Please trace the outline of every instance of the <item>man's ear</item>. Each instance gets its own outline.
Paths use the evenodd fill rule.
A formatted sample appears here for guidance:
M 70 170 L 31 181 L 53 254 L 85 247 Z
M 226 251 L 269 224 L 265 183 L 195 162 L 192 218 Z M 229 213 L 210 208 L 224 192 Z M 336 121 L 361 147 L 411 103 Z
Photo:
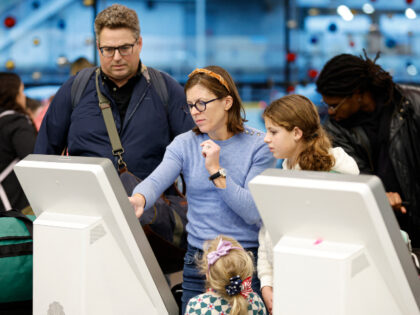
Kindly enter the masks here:
M 227 111 L 231 108 L 233 104 L 233 100 L 232 96 L 228 95 L 229 96 L 226 96 L 224 101 L 225 103 L 224 107 L 225 111 Z
M 138 42 L 140 51 L 141 51 L 142 47 L 142 36 L 139 36 Z
M 303 136 L 303 132 L 299 127 L 295 126 L 292 131 L 293 133 L 293 137 L 295 141 L 299 141 Z

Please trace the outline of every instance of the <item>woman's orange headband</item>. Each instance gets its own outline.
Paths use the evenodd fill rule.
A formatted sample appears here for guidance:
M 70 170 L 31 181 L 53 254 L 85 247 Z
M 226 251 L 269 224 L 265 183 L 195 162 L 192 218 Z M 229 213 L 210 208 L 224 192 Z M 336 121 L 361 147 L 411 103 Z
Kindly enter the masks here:
M 225 79 L 220 75 L 214 72 L 207 69 L 200 68 L 196 68 L 195 70 L 191 72 L 188 76 L 189 78 L 196 74 L 201 73 L 203 73 L 207 75 L 217 79 L 228 91 L 230 94 L 230 90 L 228 85 Z

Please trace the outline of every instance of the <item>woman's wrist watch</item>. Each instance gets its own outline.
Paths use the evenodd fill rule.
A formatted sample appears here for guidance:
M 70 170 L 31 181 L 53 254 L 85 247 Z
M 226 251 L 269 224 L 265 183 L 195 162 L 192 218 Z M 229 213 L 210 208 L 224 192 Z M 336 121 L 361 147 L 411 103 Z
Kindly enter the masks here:
M 220 177 L 225 178 L 227 174 L 225 169 L 224 168 L 220 168 L 216 173 L 212 174 L 209 178 L 209 180 L 213 181 L 214 180 Z

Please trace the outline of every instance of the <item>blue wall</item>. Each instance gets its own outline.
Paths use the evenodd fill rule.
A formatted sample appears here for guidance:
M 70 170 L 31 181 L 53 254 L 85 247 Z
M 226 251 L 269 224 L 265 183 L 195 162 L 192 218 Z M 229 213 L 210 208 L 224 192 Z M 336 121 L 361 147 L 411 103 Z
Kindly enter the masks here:
M 359 55 L 365 47 L 371 57 L 380 49 L 382 55 L 378 62 L 393 75 L 396 81 L 420 83 L 420 18 L 409 20 L 404 16 L 404 11 L 408 6 L 405 1 L 332 0 L 136 0 L 117 1 L 135 9 L 139 16 L 144 44 L 141 56 L 144 63 L 168 72 L 183 84 L 188 73 L 198 66 L 218 64 L 230 71 L 239 86 L 240 92 L 244 100 L 269 101 L 284 94 L 286 86 L 295 86 L 295 93 L 300 91 L 317 100 L 313 84 L 315 78 L 309 75 L 309 70 L 320 71 L 327 60 L 336 54 L 345 52 Z M 69 77 L 69 63 L 82 55 L 92 61 L 97 60 L 93 27 L 95 13 L 114 3 L 116 0 L 98 0 L 95 7 L 86 4 L 90 0 L 1 0 L 0 8 L 0 71 L 14 71 L 21 75 L 26 85 L 60 84 Z M 205 1 L 205 28 L 201 37 L 196 22 L 197 10 L 199 1 Z M 337 15 L 336 8 L 342 2 L 354 10 L 355 18 L 347 22 Z M 377 11 L 371 15 L 363 13 L 362 6 L 367 2 L 374 6 Z M 286 48 L 297 55 L 296 61 L 287 64 L 286 57 Z M 16 19 L 16 25 L 8 29 L 4 23 L 8 17 Z M 413 1 L 412 9 L 420 10 L 420 1 Z M 6 69 L 7 62 L 14 62 L 14 69 Z M 335 24 L 336 30 L 330 30 L 331 24 Z M 286 32 L 291 40 L 287 42 Z M 205 53 L 200 54 L 201 47 Z

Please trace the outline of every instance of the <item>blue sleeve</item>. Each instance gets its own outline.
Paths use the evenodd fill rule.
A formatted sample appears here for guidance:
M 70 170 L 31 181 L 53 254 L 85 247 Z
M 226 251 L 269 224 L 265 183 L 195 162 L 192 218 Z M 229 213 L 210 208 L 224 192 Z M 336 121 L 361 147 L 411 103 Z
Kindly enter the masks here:
M 132 194 L 140 193 L 144 196 L 146 200 L 146 204 L 145 209 L 149 209 L 156 201 L 161 195 L 175 180 L 181 172 L 182 168 L 182 160 L 181 155 L 171 148 L 176 147 L 171 145 L 167 147 L 164 157 L 162 161 L 159 165 L 147 178 L 136 186 Z
M 67 144 L 67 137 L 70 124 L 72 111 L 71 98 L 71 85 L 73 81 L 73 77 L 65 82 L 54 97 L 42 122 L 37 138 L 35 146 L 34 153 L 39 154 L 43 154 L 60 155 Z
M 273 157 L 266 144 L 262 142 L 258 144 L 254 152 L 253 161 L 246 178 L 244 187 L 233 181 L 232 177 L 227 174 L 226 181 L 226 188 L 217 188 L 218 191 L 226 204 L 239 216 L 248 224 L 258 224 L 261 219 L 257 208 L 248 187 L 249 181 L 266 169 L 274 167 L 276 161 Z
M 182 86 L 171 77 L 167 74 L 163 73 L 164 78 L 166 82 L 169 96 L 168 112 L 169 120 L 169 126 L 170 124 L 172 138 L 175 138 L 176 136 L 192 129 L 195 125 L 191 116 L 191 115 L 184 112 L 183 107 L 186 102 L 186 98 Z

